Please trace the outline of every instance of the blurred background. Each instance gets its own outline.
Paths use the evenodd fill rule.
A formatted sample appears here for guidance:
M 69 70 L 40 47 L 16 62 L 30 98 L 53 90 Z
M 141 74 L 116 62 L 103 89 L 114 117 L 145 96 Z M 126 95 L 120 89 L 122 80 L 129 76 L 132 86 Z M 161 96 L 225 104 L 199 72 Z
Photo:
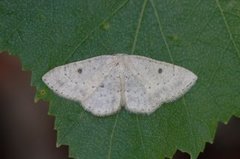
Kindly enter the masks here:
M 56 148 L 56 131 L 53 129 L 54 125 L 54 117 L 48 115 L 48 103 L 41 101 L 34 103 L 35 88 L 30 86 L 31 74 L 30 72 L 22 71 L 20 62 L 18 58 L 13 56 L 7 55 L 6 53 L 0 54 L 0 132 L 0 159 L 68 159 L 68 146 L 61 146 L 60 148 Z M 199 155 L 199 159 L 240 159 L 240 119 L 232 117 L 227 125 L 220 123 L 213 144 L 206 144 L 204 152 Z M 186 153 L 177 151 L 173 159 L 190 159 L 190 156 Z

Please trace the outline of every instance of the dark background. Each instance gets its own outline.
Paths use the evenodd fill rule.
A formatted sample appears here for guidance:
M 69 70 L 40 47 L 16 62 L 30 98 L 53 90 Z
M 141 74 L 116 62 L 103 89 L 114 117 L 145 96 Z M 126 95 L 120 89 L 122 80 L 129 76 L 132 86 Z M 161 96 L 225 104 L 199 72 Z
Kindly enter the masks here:
M 48 103 L 41 101 L 34 103 L 35 88 L 30 86 L 31 72 L 22 71 L 21 64 L 18 58 L 5 54 L 0 54 L 0 129 L 0 159 L 68 159 L 68 146 L 61 146 L 60 148 L 56 148 L 56 131 L 53 129 L 54 125 L 54 117 L 48 115 Z M 199 159 L 240 159 L 240 119 L 232 117 L 227 125 L 220 123 L 213 144 L 207 143 L 204 152 L 199 155 Z M 173 159 L 188 159 L 191 157 L 186 153 L 177 151 Z

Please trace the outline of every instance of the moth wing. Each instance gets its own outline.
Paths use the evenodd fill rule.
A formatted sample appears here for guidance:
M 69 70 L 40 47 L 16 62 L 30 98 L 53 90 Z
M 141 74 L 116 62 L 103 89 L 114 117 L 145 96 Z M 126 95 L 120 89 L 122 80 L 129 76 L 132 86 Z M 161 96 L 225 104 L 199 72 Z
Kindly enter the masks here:
M 133 112 L 146 113 L 150 113 L 156 110 L 162 103 L 166 103 L 175 100 L 180 97 L 188 91 L 194 84 L 198 77 L 193 73 L 185 68 L 168 63 L 159 61 L 144 57 L 131 55 L 132 56 L 126 56 L 124 60 L 126 64 L 125 79 L 125 89 L 126 109 Z
M 92 93 L 96 88 L 104 79 L 106 74 L 110 72 L 114 65 L 115 58 L 114 56 L 102 55 L 104 56 L 99 56 L 85 60 L 79 61 L 56 67 L 45 74 L 42 78 L 45 84 L 57 94 L 60 96 L 77 101 L 81 101 Z
M 86 99 L 82 101 L 82 104 L 85 109 L 91 112 L 95 115 L 99 116 L 103 116 L 110 115 L 118 111 L 121 107 L 120 102 L 121 104 L 121 84 L 119 71 L 118 66 L 115 66 L 110 72 L 109 74 L 105 75 L 105 77 L 100 84 L 93 93 L 89 95 Z

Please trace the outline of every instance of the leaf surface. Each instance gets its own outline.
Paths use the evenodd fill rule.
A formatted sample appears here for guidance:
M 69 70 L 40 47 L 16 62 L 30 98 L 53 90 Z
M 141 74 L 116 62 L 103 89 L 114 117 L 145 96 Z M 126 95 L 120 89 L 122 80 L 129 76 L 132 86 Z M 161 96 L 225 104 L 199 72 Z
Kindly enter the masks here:
M 240 83 L 240 2 L 236 0 L 218 0 L 206 1 L 194 0 L 190 1 L 140 0 L 104 0 L 94 1 L 74 0 L 66 1 L 62 0 L 56 1 L 43 0 L 39 1 L 29 0 L 19 0 L 5 1 L 1 0 L 0 5 L 0 50 L 20 57 L 24 70 L 32 70 L 32 85 L 37 88 L 36 100 L 42 99 L 50 101 L 49 114 L 56 116 L 55 127 L 58 133 L 57 145 L 69 145 L 70 156 L 75 158 L 100 159 L 107 158 L 122 159 L 120 158 L 157 159 L 167 157 L 171 158 L 177 149 L 190 154 L 193 159 L 197 158 L 198 154 L 203 150 L 206 142 L 212 142 L 218 122 L 227 122 L 232 115 L 239 116 L 240 112 Z M 96 117 L 83 110 L 79 104 L 56 96 L 44 84 L 41 79 L 42 75 L 54 67 L 68 63 L 104 54 L 114 54 L 121 53 L 138 54 L 182 66 L 194 72 L 199 77 L 196 85 L 182 98 L 174 102 L 166 104 L 149 116 L 132 114 L 123 109 L 115 115 L 103 118 Z

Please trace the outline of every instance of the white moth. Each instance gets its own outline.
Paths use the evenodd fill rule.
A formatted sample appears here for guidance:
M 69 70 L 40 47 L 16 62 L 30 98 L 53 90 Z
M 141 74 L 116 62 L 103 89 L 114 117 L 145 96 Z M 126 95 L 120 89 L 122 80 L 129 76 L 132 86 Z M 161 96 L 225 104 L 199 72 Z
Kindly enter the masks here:
M 121 109 L 121 107 L 125 107 L 129 111 L 135 113 L 144 113 L 149 114 L 155 111 L 161 104 L 173 101 L 180 97 L 184 94 L 193 86 L 197 79 L 196 75 L 190 71 L 184 68 L 175 65 L 141 56 L 122 54 L 118 54 L 114 55 L 103 55 L 84 60 L 71 63 L 54 68 L 45 74 L 42 79 L 47 85 L 50 88 L 58 95 L 65 98 L 80 102 L 84 109 L 98 116 L 106 116 L 114 113 Z

